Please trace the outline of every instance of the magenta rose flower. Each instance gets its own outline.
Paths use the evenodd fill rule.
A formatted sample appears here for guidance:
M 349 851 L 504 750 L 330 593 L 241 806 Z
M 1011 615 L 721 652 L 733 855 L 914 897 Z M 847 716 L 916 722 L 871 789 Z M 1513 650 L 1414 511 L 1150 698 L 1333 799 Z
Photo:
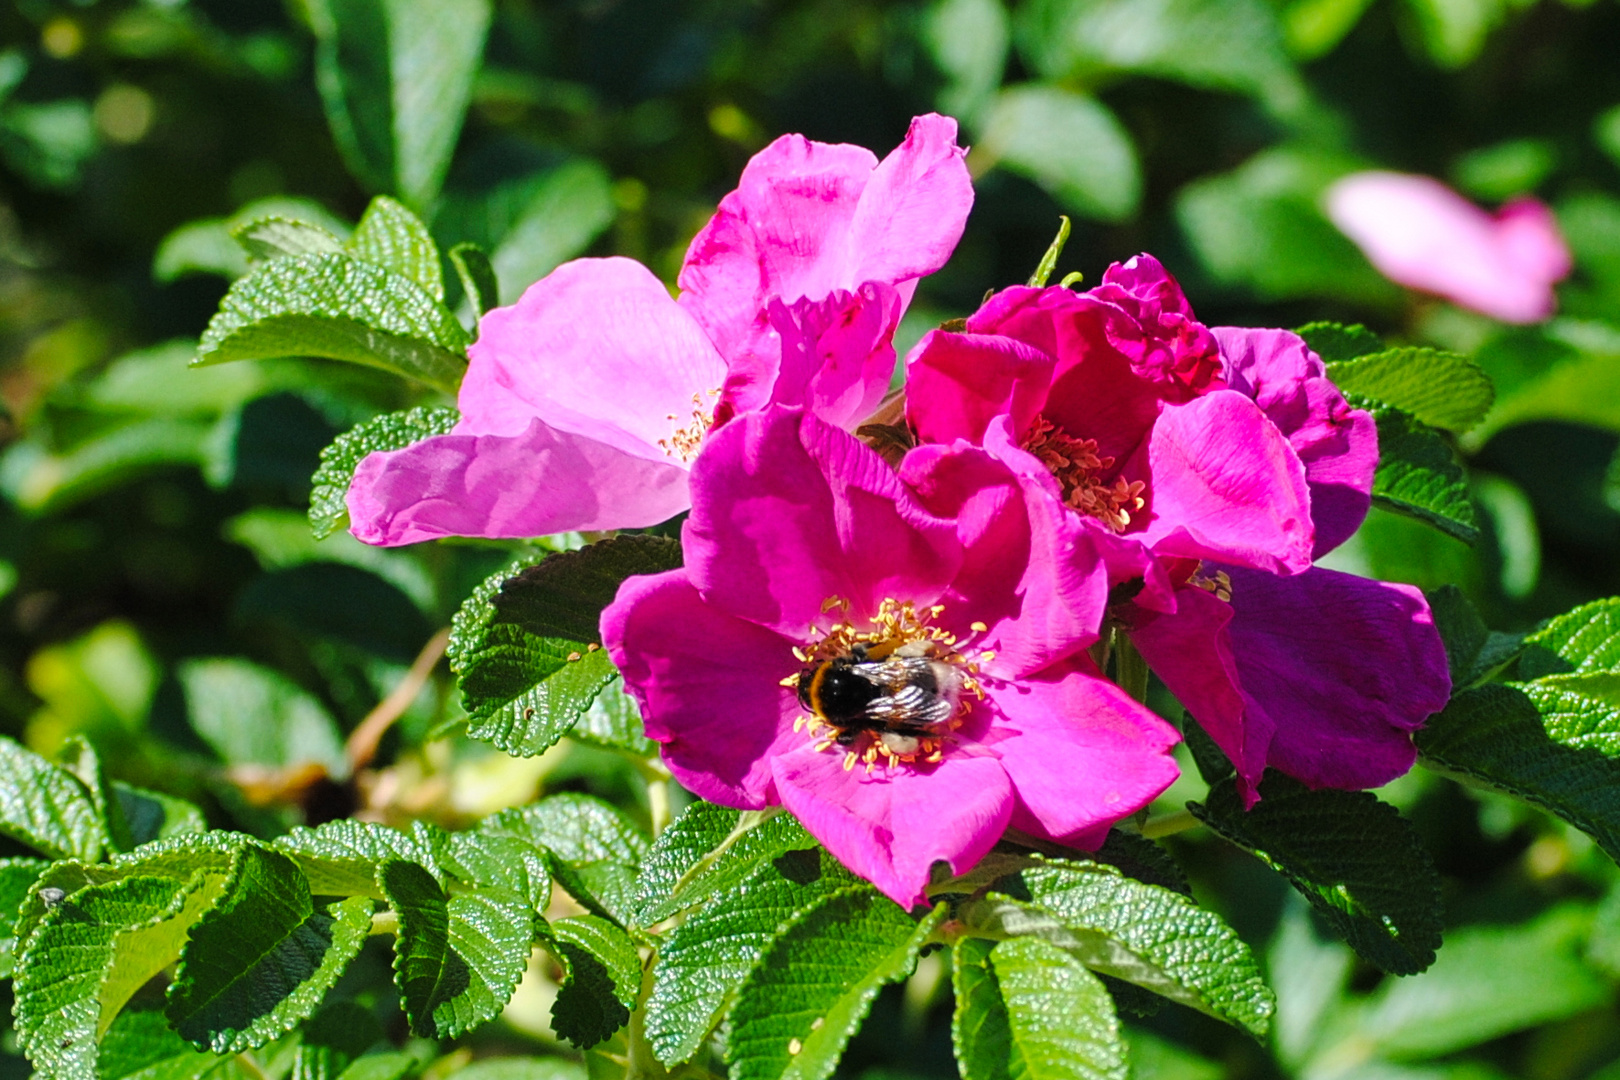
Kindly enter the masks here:
M 1114 823 L 1145 805 L 1174 779 L 1174 730 L 1106 680 L 1077 649 L 1094 640 L 1105 600 L 1104 572 L 1093 554 L 1086 572 L 1085 532 L 1023 498 L 1023 484 L 988 452 L 966 445 L 935 449 L 922 492 L 913 493 L 874 450 L 800 408 L 771 406 L 718 429 L 692 470 L 693 508 L 683 533 L 684 569 L 627 581 L 602 618 L 603 639 L 675 777 L 702 798 L 742 809 L 785 804 L 835 856 L 903 905 L 918 903 L 936 860 L 960 874 L 976 863 L 1010 826 L 1076 846 L 1095 847 Z
M 1301 339 L 1284 331 L 1206 328 L 1197 322 L 1173 278 L 1147 255 L 1110 268 L 1094 291 L 1015 289 L 999 294 L 966 323 L 966 333 L 931 333 L 908 359 L 908 418 L 924 443 L 959 439 L 982 446 L 1021 478 L 1030 502 L 1056 502 L 1088 528 L 1106 561 L 1116 601 L 1109 616 L 1236 765 L 1246 800 L 1268 765 L 1318 787 L 1373 787 L 1407 771 L 1415 757 L 1410 735 L 1450 695 L 1444 653 L 1422 595 L 1410 587 L 1374 582 L 1312 567 L 1312 560 L 1352 535 L 1368 510 L 1378 445 L 1371 415 L 1351 408 Z
M 784 136 L 754 157 L 707 227 L 693 241 L 680 276 L 679 302 L 644 266 L 622 258 L 575 260 L 529 288 L 516 304 L 486 314 L 457 399 L 461 418 L 452 432 L 363 459 L 346 498 L 354 534 L 370 544 L 397 545 L 450 535 L 508 538 L 653 525 L 688 507 L 687 473 L 710 427 L 773 401 L 804 406 L 833 423 L 852 428 L 871 412 L 887 389 L 894 364 L 892 337 L 919 278 L 943 266 L 963 230 L 973 193 L 952 119 L 931 114 L 916 118 L 904 143 L 880 163 L 868 150 Z
M 1536 198 L 1517 198 L 1490 215 L 1431 177 L 1372 170 L 1348 176 L 1335 183 L 1326 193 L 1327 216 L 1357 245 L 1380 272 L 1397 283 L 1441 296 L 1462 306 L 1510 323 L 1535 323 L 1551 317 L 1557 304 L 1552 287 L 1572 270 L 1571 254 L 1550 210 Z

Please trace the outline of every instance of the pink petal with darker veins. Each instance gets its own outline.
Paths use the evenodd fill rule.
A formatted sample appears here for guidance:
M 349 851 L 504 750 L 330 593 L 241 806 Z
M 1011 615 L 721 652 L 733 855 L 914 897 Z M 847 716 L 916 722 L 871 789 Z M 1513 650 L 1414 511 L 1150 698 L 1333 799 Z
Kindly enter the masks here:
M 924 443 L 947 443 L 959 438 L 981 443 L 987 427 L 995 416 L 1009 413 L 1018 431 L 1026 431 L 1044 406 L 1055 363 L 1051 355 L 1009 336 L 930 331 L 908 357 L 906 378 L 907 418 Z
M 781 341 L 780 365 L 768 390 L 770 401 L 784 405 L 802 405 L 819 418 L 835 426 L 852 430 L 873 413 L 888 392 L 896 360 L 892 339 L 903 305 L 896 289 L 880 282 L 868 282 L 852 293 L 838 289 L 819 301 L 802 299 L 789 305 L 773 297 L 768 306 L 769 318 Z M 756 394 L 738 395 L 734 405 L 732 384 L 728 382 L 723 407 L 730 406 L 731 412 L 751 411 L 764 406 L 747 404 Z
M 905 908 L 922 903 L 933 862 L 944 860 L 954 875 L 971 869 L 1004 834 L 1013 808 L 1012 787 L 1001 764 L 993 757 L 950 753 L 938 764 L 867 771 L 860 765 L 844 770 L 842 752 L 816 752 L 807 741 L 803 748 L 773 759 L 772 769 L 783 804 L 844 864 Z

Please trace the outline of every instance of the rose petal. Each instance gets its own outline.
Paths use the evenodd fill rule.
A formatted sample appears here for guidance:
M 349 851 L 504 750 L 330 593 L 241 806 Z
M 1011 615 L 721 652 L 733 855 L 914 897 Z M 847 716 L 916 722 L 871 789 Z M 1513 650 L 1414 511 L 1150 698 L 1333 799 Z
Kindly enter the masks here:
M 791 653 L 792 643 L 752 623 L 729 616 L 704 603 L 681 569 L 661 574 L 628 578 L 602 616 L 602 640 L 640 708 L 647 736 L 662 743 L 663 758 L 682 785 L 705 800 L 752 810 L 777 803 L 769 760 L 810 738 L 793 730 L 793 720 L 801 714 L 795 690 L 779 685 L 779 680 L 796 674 L 802 664 Z
M 688 506 L 687 471 L 679 462 L 633 454 L 587 437 L 558 431 L 535 418 L 517 436 L 453 434 L 432 437 L 400 450 L 369 454 L 357 467 L 346 497 L 353 535 L 369 544 L 391 546 L 448 536 L 526 538 L 573 530 L 601 530 L 650 526 L 669 519 Z
M 1288 440 L 1304 465 L 1316 538 L 1312 555 L 1319 557 L 1350 538 L 1367 514 L 1378 455 L 1376 424 L 1368 411 L 1351 408 L 1327 376 L 1325 366 L 1300 336 L 1284 330 L 1219 327 L 1212 331 L 1220 344 L 1228 386 L 1252 399 Z
M 874 769 L 870 774 L 860 765 L 845 771 L 841 753 L 815 751 L 808 746 L 773 760 L 773 773 L 784 805 L 845 865 L 906 908 L 921 903 L 934 861 L 945 860 L 955 875 L 973 868 L 1005 832 L 1013 805 L 1011 787 L 1001 765 L 993 758 L 948 753 L 939 764 Z
M 1145 528 L 1132 534 L 1159 554 L 1220 561 L 1283 573 L 1299 572 L 1310 566 L 1314 537 L 1303 465 L 1282 435 L 1253 402 L 1237 392 L 1220 390 L 1165 409 L 1143 451 L 1124 469 L 1125 478 L 1146 480 Z
M 692 470 L 693 509 L 682 533 L 686 563 L 693 584 L 718 608 L 804 642 L 812 627 L 827 622 L 823 604 L 834 596 L 850 601 L 855 618 L 871 616 L 883 599 L 893 597 L 930 605 L 955 574 L 962 556 L 952 523 L 935 518 L 918 506 L 889 465 L 863 442 L 798 410 L 773 405 L 763 412 L 747 414 L 717 430 Z
M 959 439 L 981 444 L 988 424 L 998 415 L 1009 413 L 1018 432 L 1027 431 L 1044 406 L 1054 364 L 1054 357 L 1012 337 L 937 331 L 928 332 L 907 359 L 906 380 L 907 418 L 923 443 L 944 443 Z
M 769 306 L 770 319 L 782 342 L 781 366 L 771 389 L 771 400 L 781 405 L 805 405 L 810 412 L 830 424 L 850 430 L 871 415 L 887 393 L 895 367 L 895 352 L 892 341 L 904 305 L 894 287 L 870 281 L 853 293 L 837 290 L 821 301 L 802 299 L 790 306 L 773 299 Z

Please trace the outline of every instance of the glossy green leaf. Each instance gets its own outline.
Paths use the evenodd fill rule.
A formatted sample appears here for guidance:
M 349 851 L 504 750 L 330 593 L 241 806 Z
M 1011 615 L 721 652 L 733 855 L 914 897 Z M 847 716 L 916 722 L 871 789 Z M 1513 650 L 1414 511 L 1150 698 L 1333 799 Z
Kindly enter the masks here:
M 1142 179 L 1136 153 L 1128 133 L 1106 106 L 1093 98 L 1047 84 L 1026 83 L 1000 92 L 988 107 L 978 151 L 1011 170 L 1029 177 L 1048 189 L 1061 204 L 1082 216 L 1109 221 L 1121 221 L 1134 213 L 1141 196 Z
M 687 1060 L 695 1054 L 767 947 L 790 921 L 833 892 L 857 885 L 857 880 L 824 850 L 794 850 L 757 865 L 749 876 L 721 893 L 676 926 L 660 946 L 652 991 L 647 1004 L 646 1034 L 656 1056 L 668 1066 Z
M 1374 407 L 1373 411 L 1377 421 L 1379 458 L 1372 494 L 1374 502 L 1423 521 L 1470 545 L 1478 539 L 1478 528 L 1464 473 L 1451 449 L 1436 432 L 1399 409 Z M 1352 404 L 1364 404 L 1352 397 Z
M 276 258 L 334 254 L 344 251 L 344 242 L 323 226 L 305 221 L 276 216 L 270 216 L 251 220 L 231 230 L 231 235 L 252 260 L 261 262 Z
M 633 919 L 637 870 L 649 847 L 645 835 L 620 811 L 606 802 L 585 795 L 563 794 L 494 815 L 479 825 L 478 832 L 516 837 L 548 852 L 548 865 L 558 882 L 582 904 L 627 926 Z
M 571 944 L 590 953 L 600 961 L 610 977 L 613 996 L 628 1009 L 635 1004 L 640 989 L 642 962 L 635 941 L 614 923 L 597 916 L 585 915 L 554 921 L 551 925 L 552 936 L 559 943 Z
M 624 688 L 622 680 L 614 679 L 600 690 L 584 714 L 571 730 L 570 737 L 576 741 L 628 752 L 644 757 L 656 756 L 659 745 L 646 738 L 639 709 L 634 699 Z
M 413 281 L 381 268 L 340 255 L 288 257 L 271 261 L 234 283 L 199 341 L 197 364 L 291 356 L 306 356 L 348 361 L 393 372 L 454 394 L 464 372 L 467 335 L 451 313 Z
M 194 1049 L 171 1028 L 161 1009 L 122 1010 L 101 1039 L 96 1071 L 103 1080 L 198 1080 L 214 1071 L 220 1065 L 220 1055 Z
M 727 1054 L 733 1080 L 822 1080 L 830 1074 L 881 987 L 911 975 L 922 946 L 947 911 L 943 904 L 918 924 L 902 908 L 866 885 L 836 891 L 795 918 L 769 945 L 741 987 L 730 1015 Z
M 547 907 L 550 901 L 551 881 L 545 863 L 545 853 L 526 841 L 510 836 L 470 832 L 447 833 L 418 821 L 413 832 L 432 851 L 434 863 L 445 875 L 483 890 L 503 892 L 523 901 L 536 913 Z M 437 840 L 430 840 L 428 834 L 437 834 Z
M 979 1063 L 981 1074 L 1026 1078 L 1030 1080 L 1125 1080 L 1128 1074 L 1125 1046 L 1111 997 L 1101 981 L 1065 951 L 1039 938 L 1025 937 L 997 943 L 990 955 L 1006 1018 L 1009 1054 L 1002 1074 Z
M 1410 975 L 1429 967 L 1440 944 L 1443 923 L 1439 879 L 1431 859 L 1409 824 L 1392 808 L 1369 793 L 1312 789 L 1273 771 L 1261 782 L 1261 802 L 1246 811 L 1232 779 L 1214 786 L 1203 804 L 1188 805 L 1201 820 L 1281 873 L 1367 962 L 1392 974 Z
M 114 780 L 112 788 L 133 847 L 172 837 L 205 832 L 207 827 L 206 819 L 200 808 L 185 800 L 159 792 L 134 787 Z
M 1361 324 L 1343 324 L 1330 321 L 1313 321 L 1294 330 L 1327 364 L 1346 361 L 1384 351 L 1384 343 L 1377 335 Z
M 476 316 L 480 317 L 499 305 L 499 288 L 497 274 L 487 253 L 478 245 L 468 242 L 462 242 L 449 249 L 448 256 L 458 275 L 464 294 L 468 299 Z
M 421 839 L 380 824 L 341 818 L 313 829 L 300 827 L 272 842 L 277 850 L 293 858 L 305 875 L 315 895 L 365 895 L 381 901 L 387 898 L 376 883 L 377 868 L 388 859 L 400 859 L 428 867 L 435 866 L 433 853 Z
M 307 879 L 294 861 L 283 854 L 256 846 L 243 847 L 221 899 L 192 929 L 167 997 L 166 1014 L 183 1038 L 217 1053 L 233 1053 L 265 1044 L 310 1016 L 364 943 L 369 932 L 372 903 L 367 897 L 353 897 L 332 905 L 315 905 Z
M 591 702 L 615 675 L 615 669 L 599 648 L 599 617 L 626 578 L 675 568 L 681 564 L 678 542 L 654 536 L 621 536 L 503 570 L 486 581 L 461 608 L 454 621 L 448 654 L 469 716 L 469 733 L 510 753 L 527 756 L 542 752 L 573 728 Z
M 290 1080 L 335 1080 L 349 1064 L 384 1035 L 382 1027 L 370 1010 L 353 1001 L 337 1001 L 324 1006 L 300 1028 L 300 1043 L 295 1052 Z
M 1507 665 L 1526 648 L 1526 635 L 1489 630 L 1460 589 L 1454 585 L 1446 585 L 1427 594 L 1435 625 L 1441 636 L 1447 653 L 1454 692 L 1476 685 Z
M 990 962 L 990 954 L 997 942 L 966 936 L 956 942 L 952 951 L 952 975 L 955 1000 L 952 1024 L 953 1048 L 962 1080 L 1011 1080 L 1017 1048 L 1013 1045 L 1007 1010 L 996 973 Z
M 179 666 L 178 675 L 185 692 L 191 726 L 228 765 L 292 766 L 308 762 L 319 763 L 333 776 L 346 776 L 348 768 L 341 736 L 332 717 L 314 697 L 277 672 L 242 659 L 221 657 L 186 661 Z
M 75 858 L 93 862 L 101 855 L 106 839 L 104 821 L 88 789 L 78 778 L 8 738 L 0 737 L 0 833 L 54 859 Z
M 336 250 L 348 226 L 318 203 L 308 199 L 273 196 L 246 204 L 228 217 L 193 220 L 174 229 L 158 245 L 152 264 L 152 275 L 158 282 L 166 283 L 190 274 L 207 273 L 233 279 L 249 272 L 249 259 L 239 232 L 257 222 L 272 220 L 299 225 L 307 225 L 334 238 L 331 250 Z M 298 246 L 321 242 L 298 229 L 276 238 Z M 272 257 L 283 252 L 267 250 L 264 257 Z
M 430 436 L 448 433 L 460 419 L 459 413 L 449 406 L 422 406 L 407 411 L 386 414 L 367 421 L 342 434 L 321 452 L 321 463 L 311 481 L 309 522 L 317 538 L 325 538 L 344 526 L 349 518 L 345 498 L 355 470 L 363 458 L 374 452 L 400 449 Z
M 551 1011 L 551 1027 L 561 1037 L 579 1049 L 588 1049 L 609 1038 L 630 1020 L 630 1009 L 620 1000 L 617 983 L 606 963 L 589 950 L 566 939 L 553 942 L 553 955 L 564 969 L 564 976 Z
M 699 801 L 692 804 L 676 821 L 662 832 L 643 862 L 636 887 L 637 921 L 647 927 L 683 910 L 694 907 L 716 894 L 735 887 L 763 864 L 787 852 L 814 847 L 815 841 L 792 816 L 780 810 L 743 812 Z
M 1587 673 L 1620 670 L 1620 598 L 1609 598 L 1582 605 L 1563 615 L 1555 617 L 1524 637 L 1525 654 L 1520 662 L 1519 674 L 1527 678 L 1560 673 Z
M 7 978 L 11 975 L 16 947 L 18 942 L 15 934 L 18 912 L 30 888 L 49 863 L 42 860 L 27 858 L 0 858 L 0 978 Z
M 1460 355 L 1428 348 L 1396 348 L 1329 364 L 1328 376 L 1342 390 L 1400 409 L 1425 425 L 1463 433 L 1475 426 L 1489 410 L 1495 397 L 1490 378 L 1474 361 Z
M 352 258 L 382 267 L 414 282 L 436 301 L 444 301 L 444 280 L 438 249 L 426 225 L 401 203 L 381 194 L 372 200 L 344 247 Z

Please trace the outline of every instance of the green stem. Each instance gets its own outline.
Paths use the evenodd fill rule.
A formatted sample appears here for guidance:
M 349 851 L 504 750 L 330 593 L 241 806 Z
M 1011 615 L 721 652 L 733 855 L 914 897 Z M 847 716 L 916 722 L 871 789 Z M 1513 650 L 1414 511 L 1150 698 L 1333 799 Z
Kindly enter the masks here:
M 1146 702 L 1149 671 L 1145 661 L 1128 638 L 1122 632 L 1116 631 L 1114 637 L 1116 672 L 1119 685 L 1137 702 Z
M 632 1012 L 626 1034 L 627 1056 L 625 1076 L 626 1080 L 668 1080 L 669 1073 L 653 1052 L 645 1032 L 646 1003 L 652 991 L 654 960 L 650 954 L 643 964 L 641 983 L 635 1007 Z
M 1184 832 L 1197 826 L 1202 823 L 1189 811 L 1183 810 L 1169 813 L 1150 819 L 1143 823 L 1139 834 L 1149 840 Z

